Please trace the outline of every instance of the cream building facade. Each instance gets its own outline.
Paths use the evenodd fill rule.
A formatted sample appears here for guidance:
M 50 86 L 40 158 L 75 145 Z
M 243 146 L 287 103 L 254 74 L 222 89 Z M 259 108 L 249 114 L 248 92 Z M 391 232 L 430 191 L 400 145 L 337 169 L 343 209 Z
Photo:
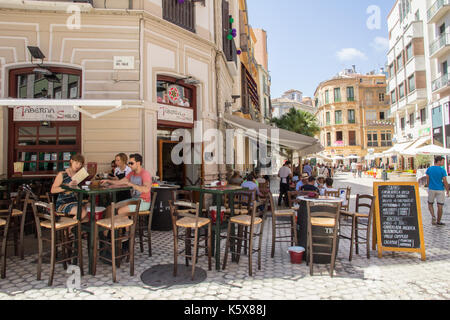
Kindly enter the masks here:
M 13 106 L 3 106 L 0 113 L 0 131 L 2 135 L 0 142 L 0 174 L 12 174 L 14 161 L 25 161 L 26 171 L 31 174 L 50 174 L 65 168 L 70 153 L 81 152 L 88 162 L 97 162 L 99 171 L 107 171 L 116 153 L 143 153 L 145 167 L 154 175 L 158 174 L 164 180 L 181 179 L 210 181 L 225 173 L 225 165 L 187 165 L 178 170 L 169 167 L 166 158 L 173 145 L 170 135 L 173 130 L 187 128 L 194 140 L 194 124 L 201 120 L 200 136 L 208 129 L 223 127 L 223 115 L 227 102 L 236 110 L 241 102 L 231 97 L 240 93 L 240 68 L 235 47 L 226 42 L 223 27 L 232 15 L 239 26 L 239 1 L 215 1 L 196 2 L 186 1 L 182 4 L 176 0 L 88 1 L 79 4 L 68 1 L 30 1 L 26 3 L 1 0 L 0 5 L 0 99 L 14 98 L 29 99 L 56 98 L 73 99 L 79 113 L 76 121 L 51 121 L 46 128 L 39 116 L 32 121 L 15 116 Z M 46 57 L 39 66 L 51 72 L 50 76 L 35 71 L 38 62 L 30 56 L 26 46 L 38 47 Z M 205 146 L 200 143 L 193 143 L 194 155 L 203 156 Z M 106 103 L 91 106 L 81 104 L 76 101 L 100 100 Z M 184 19 L 175 9 L 183 10 L 190 19 Z
M 327 157 L 341 160 L 352 158 L 361 161 L 370 153 L 381 153 L 392 145 L 393 126 L 387 119 L 387 112 L 389 108 L 388 98 L 385 94 L 386 86 L 385 75 L 361 75 L 351 70 L 347 70 L 335 78 L 322 82 L 315 91 L 315 100 L 318 107 L 317 118 L 321 129 L 320 134 L 320 142 L 326 148 L 323 154 Z

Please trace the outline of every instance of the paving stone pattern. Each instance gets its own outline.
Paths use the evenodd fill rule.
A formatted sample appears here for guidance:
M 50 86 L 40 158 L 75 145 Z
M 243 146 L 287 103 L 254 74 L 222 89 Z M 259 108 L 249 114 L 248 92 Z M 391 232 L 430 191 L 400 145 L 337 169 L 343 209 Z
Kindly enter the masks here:
M 195 285 L 167 287 L 152 287 L 144 284 L 141 280 L 141 274 L 149 268 L 156 265 L 173 263 L 173 239 L 172 232 L 153 232 L 153 257 L 149 258 L 146 245 L 142 254 L 136 245 L 135 272 L 134 276 L 129 276 L 129 264 L 123 262 L 117 273 L 118 283 L 112 283 L 111 267 L 100 262 L 97 268 L 97 276 L 85 275 L 81 280 L 82 292 L 68 292 L 66 285 L 69 276 L 61 264 L 56 267 L 53 287 L 46 286 L 50 268 L 48 264 L 43 265 L 42 281 L 36 280 L 36 254 L 28 254 L 23 261 L 10 254 L 7 259 L 7 278 L 0 280 L 0 299 L 5 300 L 40 299 L 44 300 L 69 299 L 96 300 L 100 299 L 141 300 L 180 300 L 225 300 L 229 299 L 246 300 L 294 300 L 327 299 L 340 300 L 363 299 L 435 299 L 442 300 L 450 298 L 450 219 L 449 215 L 450 201 L 447 199 L 443 221 L 447 226 L 431 226 L 431 220 L 426 204 L 426 189 L 420 190 L 424 226 L 424 234 L 427 258 L 425 262 L 421 261 L 419 253 L 399 253 L 385 252 L 382 259 L 377 258 L 376 251 L 372 251 L 370 260 L 366 258 L 365 245 L 360 250 L 360 255 L 355 255 L 352 261 L 348 262 L 349 241 L 341 240 L 333 279 L 329 276 L 328 265 L 315 265 L 314 275 L 310 276 L 307 264 L 291 264 L 287 251 L 288 243 L 282 243 L 277 245 L 274 259 L 270 257 L 271 243 L 271 222 L 269 217 L 265 225 L 263 244 L 262 269 L 258 271 L 254 262 L 254 277 L 248 276 L 248 256 L 242 256 L 239 264 L 228 262 L 226 270 L 216 271 L 208 271 L 206 280 Z M 354 208 L 355 193 L 372 193 L 373 178 L 353 178 L 352 174 L 341 173 L 335 179 L 335 187 L 351 186 L 352 190 L 350 210 Z M 207 270 L 207 258 L 203 257 L 198 260 L 198 267 Z M 276 191 L 278 182 L 274 180 L 271 187 Z M 226 241 L 222 241 L 222 247 L 222 257 Z M 87 261 L 87 251 L 84 247 L 85 261 Z M 179 263 L 183 263 L 184 259 L 180 258 Z

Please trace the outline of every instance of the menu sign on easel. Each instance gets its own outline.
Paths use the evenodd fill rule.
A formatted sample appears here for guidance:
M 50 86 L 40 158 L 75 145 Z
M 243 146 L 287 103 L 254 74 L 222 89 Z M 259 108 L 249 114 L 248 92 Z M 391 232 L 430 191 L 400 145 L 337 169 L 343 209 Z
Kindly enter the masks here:
M 381 259 L 383 251 L 391 251 L 420 252 L 422 261 L 426 259 L 421 214 L 420 198 L 418 190 L 418 183 L 414 182 L 374 182 L 374 194 L 376 198 L 375 216 L 377 247 L 378 245 L 378 255 Z

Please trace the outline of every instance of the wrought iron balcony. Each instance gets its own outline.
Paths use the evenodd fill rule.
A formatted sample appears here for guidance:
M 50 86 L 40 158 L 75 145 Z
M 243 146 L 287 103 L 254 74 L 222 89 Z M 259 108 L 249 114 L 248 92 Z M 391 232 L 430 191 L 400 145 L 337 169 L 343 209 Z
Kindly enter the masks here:
M 446 74 L 441 77 L 437 79 L 432 82 L 432 91 L 434 92 L 447 87 L 449 86 L 449 78 L 448 74 Z
M 441 17 L 445 10 L 441 10 L 444 9 L 449 9 L 450 1 L 450 0 L 438 0 L 434 2 L 432 6 L 428 9 L 427 14 L 428 23 L 433 23 L 435 22 Z
M 448 46 L 450 46 L 450 34 L 448 33 L 444 33 L 430 45 L 430 56 L 432 56 L 439 52 L 442 49 Z

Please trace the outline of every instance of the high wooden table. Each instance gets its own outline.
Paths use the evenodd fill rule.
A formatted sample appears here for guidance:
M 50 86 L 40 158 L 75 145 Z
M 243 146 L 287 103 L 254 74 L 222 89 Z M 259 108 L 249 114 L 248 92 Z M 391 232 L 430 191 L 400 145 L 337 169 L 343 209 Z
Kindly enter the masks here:
M 89 226 L 82 226 L 82 230 L 88 231 L 88 238 L 89 270 L 89 274 L 92 274 L 93 259 L 94 237 L 93 238 L 96 220 L 95 219 L 95 206 L 96 208 L 95 200 L 96 196 L 102 194 L 110 194 L 112 197 L 112 202 L 115 203 L 116 201 L 116 196 L 117 192 L 124 191 L 128 191 L 132 189 L 132 188 L 126 185 L 114 185 L 95 187 L 87 187 L 71 186 L 63 184 L 61 187 L 62 189 L 73 192 L 76 194 L 78 200 L 77 215 L 77 219 L 81 221 L 82 201 L 84 196 L 88 196 L 90 199 L 90 210 L 91 212 L 90 217 Z
M 216 221 L 215 226 L 215 252 L 216 270 L 220 270 L 220 228 L 226 224 L 220 221 L 220 215 L 222 203 L 222 196 L 226 195 L 230 195 L 229 200 L 231 215 L 232 217 L 234 214 L 234 193 L 236 193 L 244 190 L 248 190 L 247 188 L 243 188 L 239 186 L 223 186 L 217 187 L 195 186 L 188 186 L 183 189 L 190 191 L 196 191 L 200 193 L 199 206 L 199 210 L 201 214 L 203 207 L 202 209 L 203 204 L 204 194 L 211 194 L 214 196 L 217 207 Z

